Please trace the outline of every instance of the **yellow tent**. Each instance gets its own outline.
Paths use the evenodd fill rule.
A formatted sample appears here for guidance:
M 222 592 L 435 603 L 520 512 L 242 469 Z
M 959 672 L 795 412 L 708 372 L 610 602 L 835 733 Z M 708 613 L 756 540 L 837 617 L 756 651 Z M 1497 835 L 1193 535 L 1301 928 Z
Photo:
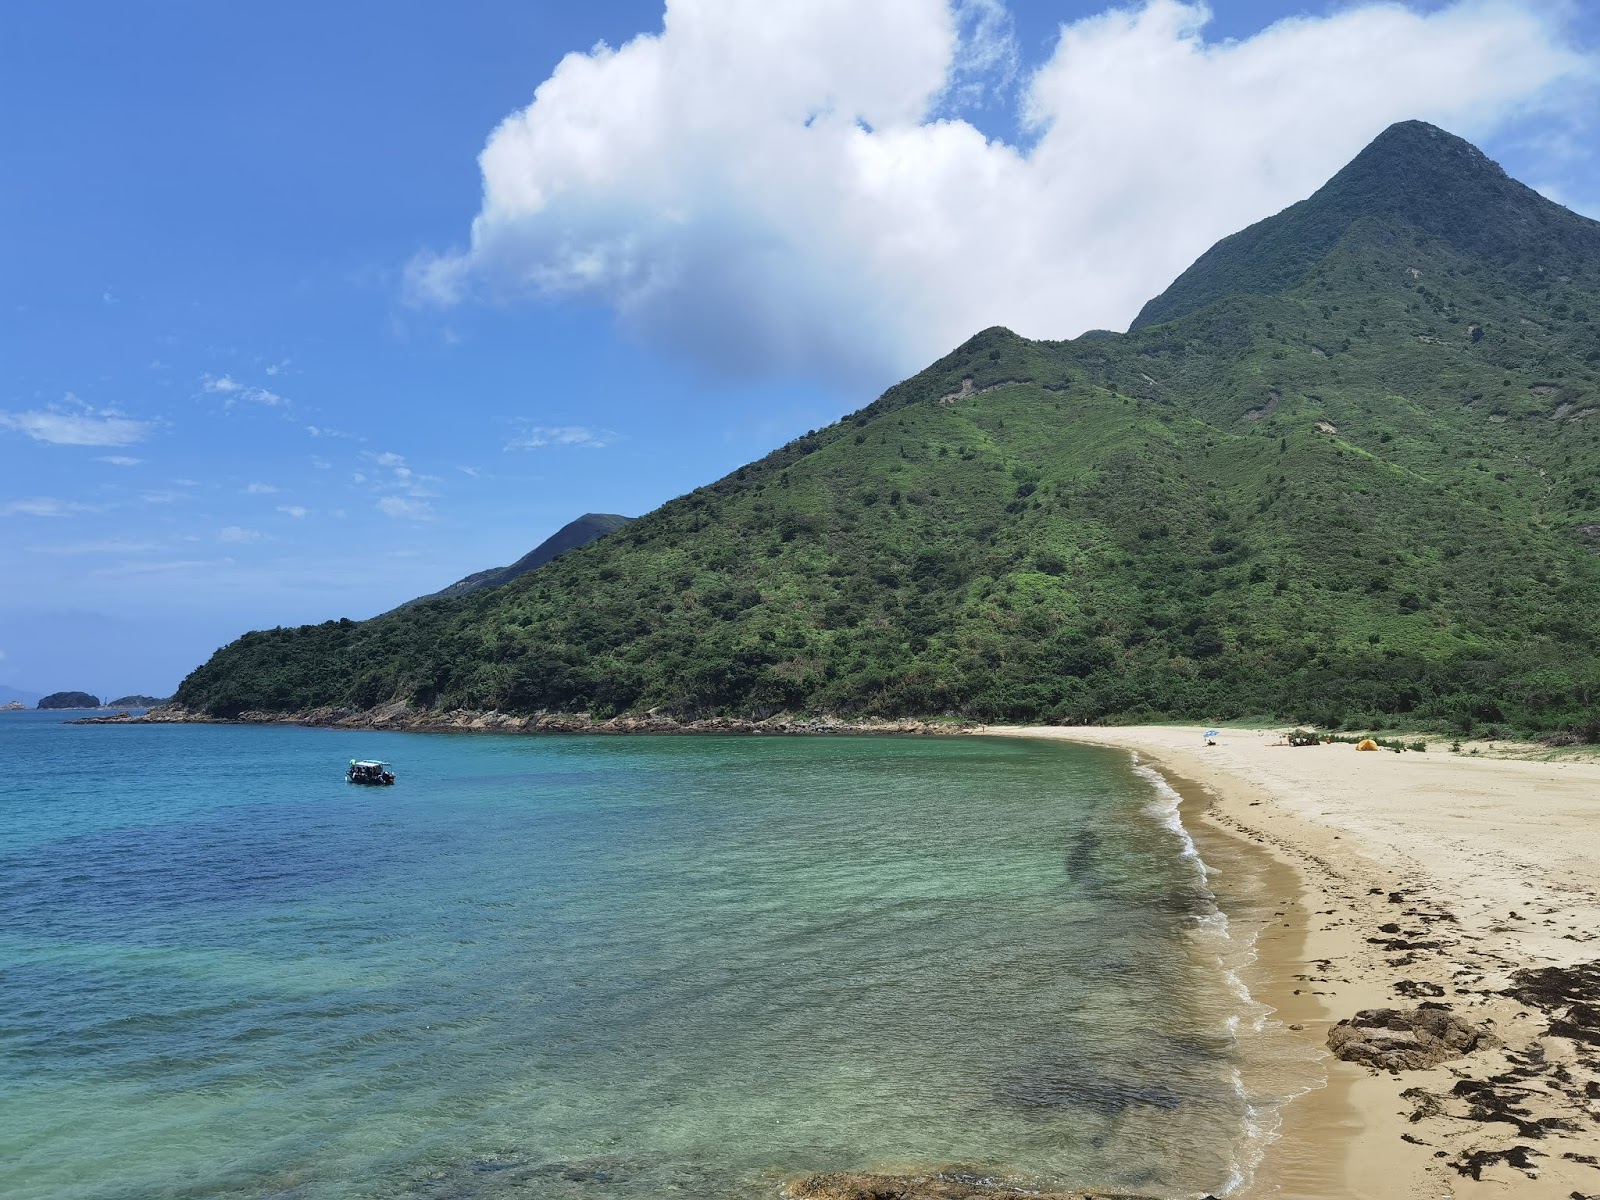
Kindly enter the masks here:
M 1380 749 L 1377 743 L 1370 737 L 1359 742 L 1356 748 L 1359 751 L 1376 751 Z

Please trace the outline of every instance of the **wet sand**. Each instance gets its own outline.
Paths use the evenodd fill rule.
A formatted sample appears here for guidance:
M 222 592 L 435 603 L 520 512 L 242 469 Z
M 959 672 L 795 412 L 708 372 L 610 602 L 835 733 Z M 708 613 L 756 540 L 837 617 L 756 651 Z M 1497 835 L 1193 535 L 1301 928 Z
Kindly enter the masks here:
M 1440 1006 L 1501 1043 L 1426 1068 L 1392 1071 L 1326 1056 L 1313 1068 L 1312 1088 L 1283 1108 L 1281 1127 L 1245 1196 L 1325 1200 L 1331 1197 L 1400 1197 L 1424 1200 L 1509 1194 L 1534 1200 L 1600 1197 L 1600 1012 L 1576 995 L 1538 995 L 1519 970 L 1570 967 L 1600 959 L 1600 765 L 1504 760 L 1450 754 L 1441 743 L 1428 753 L 1359 752 L 1345 744 L 1290 749 L 1275 732 L 1226 730 L 1211 748 L 1189 727 L 990 727 L 984 733 L 1090 742 L 1134 749 L 1185 797 L 1184 816 L 1208 865 L 1222 906 L 1256 932 L 1257 959 L 1244 973 L 1254 998 L 1276 1010 L 1264 1036 L 1268 1059 L 1306 1057 L 1325 1047 L 1330 1026 L 1363 1010 Z M 1249 875 L 1255 882 L 1249 897 L 1230 892 L 1230 879 Z

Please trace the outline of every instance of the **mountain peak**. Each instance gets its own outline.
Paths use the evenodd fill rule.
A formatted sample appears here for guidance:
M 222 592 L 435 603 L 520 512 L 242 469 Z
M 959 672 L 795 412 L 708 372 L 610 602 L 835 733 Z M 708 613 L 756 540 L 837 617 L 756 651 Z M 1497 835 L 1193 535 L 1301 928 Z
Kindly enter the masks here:
M 616 514 L 586 513 L 563 527 L 510 566 L 491 568 L 473 573 L 437 592 L 408 601 L 393 611 L 397 611 L 425 601 L 464 595 L 486 588 L 500 586 L 534 570 L 570 550 L 585 546 L 632 523 L 633 518 Z
M 1429 123 L 1412 120 L 1391 125 L 1311 197 L 1216 244 L 1138 314 L 1132 329 L 1167 322 L 1231 295 L 1277 293 L 1296 286 L 1357 221 L 1371 220 L 1444 240 L 1458 250 L 1502 266 L 1519 263 L 1567 270 L 1575 261 L 1600 262 L 1600 225 L 1573 213 L 1513 179 L 1474 145 Z
M 1396 167 L 1429 161 L 1451 166 L 1458 170 L 1484 170 L 1498 177 L 1505 177 L 1505 172 L 1472 143 L 1439 127 L 1420 120 L 1408 120 L 1391 124 L 1360 152 L 1345 169 L 1350 170 L 1360 165 L 1376 163 Z

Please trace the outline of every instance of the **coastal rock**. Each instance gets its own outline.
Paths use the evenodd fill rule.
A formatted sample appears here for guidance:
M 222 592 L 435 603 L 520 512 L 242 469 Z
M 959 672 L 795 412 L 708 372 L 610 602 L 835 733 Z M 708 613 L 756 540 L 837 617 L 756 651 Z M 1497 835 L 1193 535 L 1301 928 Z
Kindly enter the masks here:
M 973 1172 L 951 1170 L 925 1175 L 894 1175 L 846 1172 L 814 1175 L 790 1184 L 784 1191 L 789 1200 L 1003 1200 L 1007 1197 L 1028 1197 L 1032 1200 L 1142 1200 L 1125 1194 L 1039 1191 L 1020 1182 L 1010 1183 Z
M 1461 1020 L 1442 1006 L 1424 1004 L 1415 1009 L 1368 1009 L 1338 1023 L 1328 1033 L 1327 1044 L 1337 1058 L 1389 1071 L 1426 1069 L 1480 1049 L 1500 1044 L 1490 1034 Z
M 846 720 L 827 715 L 798 717 L 781 711 L 761 720 L 733 717 L 677 717 L 654 712 L 601 719 L 582 713 L 545 712 L 523 715 L 491 710 L 443 710 L 414 708 L 404 701 L 362 710 L 325 706 L 290 712 L 246 711 L 233 718 L 218 718 L 171 703 L 160 705 L 141 715 L 119 714 L 81 719 L 80 724 L 152 723 L 285 724 L 319 727 L 426 732 L 577 733 L 616 734 L 910 734 L 927 735 L 965 731 L 973 726 L 963 722 L 939 722 L 910 719 L 884 720 Z

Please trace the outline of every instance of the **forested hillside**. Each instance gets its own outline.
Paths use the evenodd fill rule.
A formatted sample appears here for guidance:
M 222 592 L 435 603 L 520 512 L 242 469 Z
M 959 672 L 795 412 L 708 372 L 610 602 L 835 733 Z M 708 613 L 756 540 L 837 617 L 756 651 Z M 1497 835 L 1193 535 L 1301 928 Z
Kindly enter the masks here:
M 1600 685 L 1600 227 L 1519 186 L 1464 141 L 1412 122 L 1389 130 L 1316 196 L 1216 246 L 1147 309 L 1130 334 L 1038 343 L 992 328 L 863 409 L 508 584 L 374 618 L 246 634 L 184 680 L 177 702 L 216 714 L 409 700 L 420 706 L 758 716 L 778 711 L 1064 721 L 1173 715 L 1218 720 L 1254 713 L 1331 724 L 1431 724 L 1463 732 L 1494 723 L 1528 731 L 1594 726 Z

